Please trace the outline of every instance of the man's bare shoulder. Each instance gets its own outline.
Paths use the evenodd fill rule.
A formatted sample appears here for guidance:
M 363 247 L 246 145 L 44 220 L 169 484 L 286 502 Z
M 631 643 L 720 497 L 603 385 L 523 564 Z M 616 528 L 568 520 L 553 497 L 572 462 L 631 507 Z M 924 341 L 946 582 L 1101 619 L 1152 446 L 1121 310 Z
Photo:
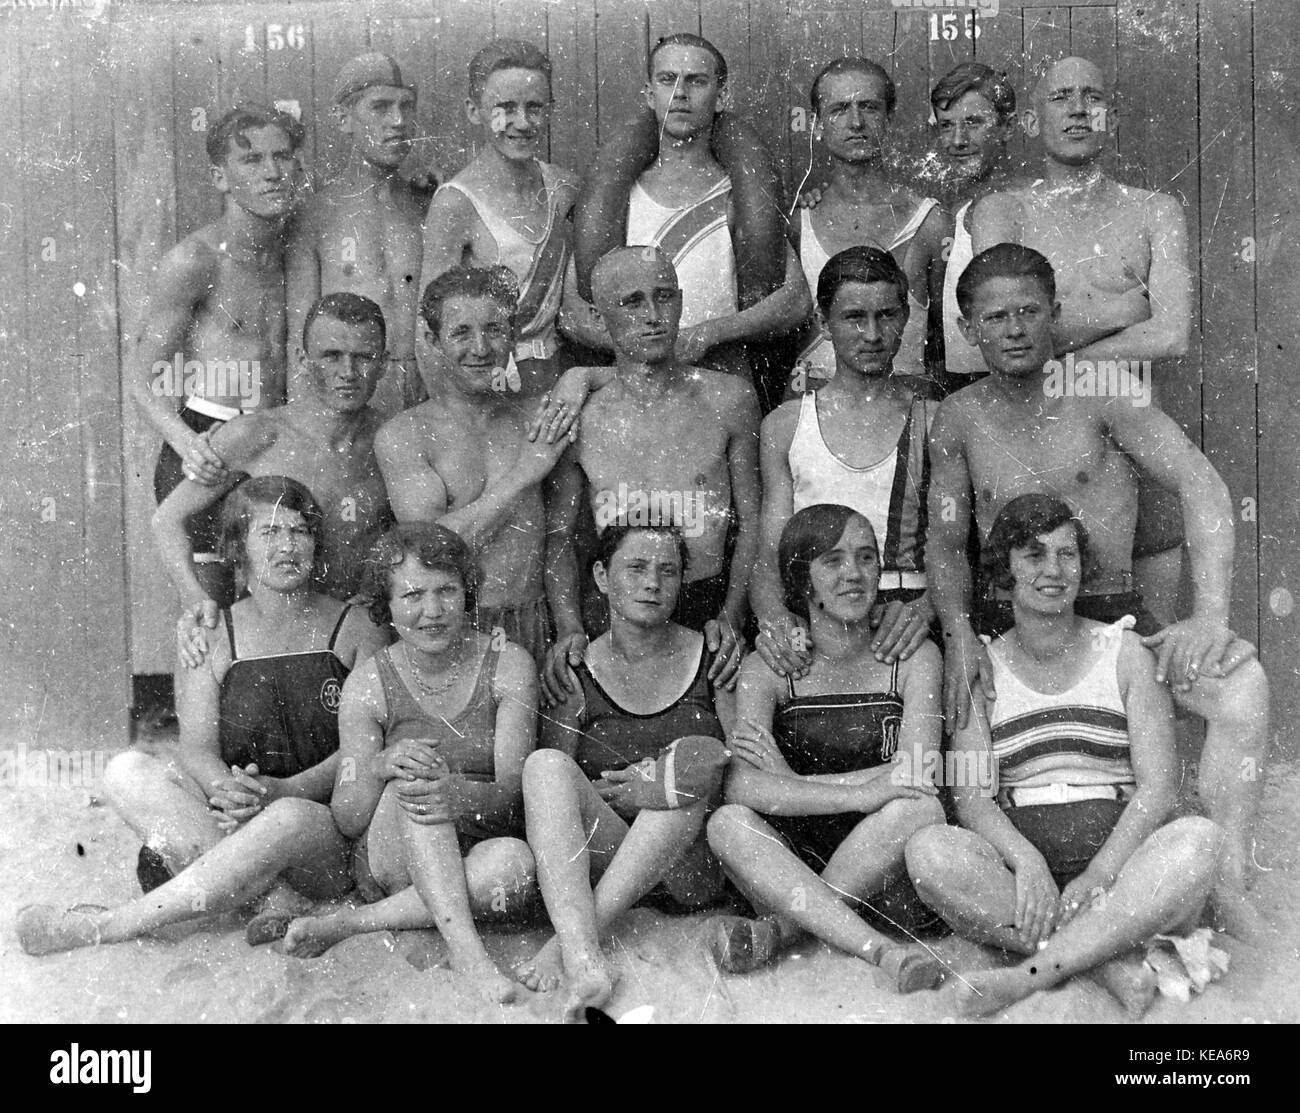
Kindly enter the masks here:
M 203 282 L 208 285 L 213 285 L 221 263 L 220 232 L 213 223 L 198 229 L 178 242 L 162 256 L 156 274 L 169 284 L 178 280 L 194 283 Z
M 708 368 L 691 366 L 687 373 L 687 383 L 694 394 L 717 405 L 725 415 L 733 407 L 757 403 L 757 396 L 752 384 L 739 376 L 718 371 Z
M 385 422 L 379 414 L 381 423 L 376 434 L 376 445 L 388 449 L 400 447 L 415 447 L 422 441 L 427 440 L 444 421 L 445 415 L 441 401 L 430 399 L 394 415 Z
M 994 408 L 994 398 L 986 378 L 951 393 L 939 403 L 932 427 L 935 431 L 959 440 L 963 438 L 973 423 L 982 422 L 987 423 Z
M 796 398 L 781 404 L 764 418 L 761 425 L 761 434 L 764 440 L 788 447 L 792 440 L 797 426 L 802 405 L 802 399 Z
M 568 169 L 552 163 L 546 163 L 547 170 L 555 183 L 556 188 L 560 193 L 562 211 L 565 207 L 562 203 L 567 200 L 571 204 L 576 199 L 581 183 L 581 179 L 579 175 Z
M 1115 182 L 1112 193 L 1123 206 L 1139 210 L 1143 213 L 1148 225 L 1161 224 L 1173 219 L 1184 220 L 1184 209 L 1182 203 L 1174 195 L 1150 190 Z

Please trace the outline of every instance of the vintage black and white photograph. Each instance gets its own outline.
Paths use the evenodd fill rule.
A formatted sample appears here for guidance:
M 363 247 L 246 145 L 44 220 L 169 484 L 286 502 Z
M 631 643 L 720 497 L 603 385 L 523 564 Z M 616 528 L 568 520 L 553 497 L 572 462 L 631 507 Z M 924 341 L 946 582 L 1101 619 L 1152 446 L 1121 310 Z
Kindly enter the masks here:
M 1300 129 L 1300 5 L 1279 0 L 0 0 L 0 849 L 0 1021 L 25 1024 L 957 1024 L 1244 1025 L 1300 1022 Z M 1246 1045 L 1218 1040 L 1215 1063 L 1141 1054 L 1130 1068 L 1249 1086 Z M 76 1046 L 53 1057 L 51 1083 L 108 1081 L 108 1065 Z

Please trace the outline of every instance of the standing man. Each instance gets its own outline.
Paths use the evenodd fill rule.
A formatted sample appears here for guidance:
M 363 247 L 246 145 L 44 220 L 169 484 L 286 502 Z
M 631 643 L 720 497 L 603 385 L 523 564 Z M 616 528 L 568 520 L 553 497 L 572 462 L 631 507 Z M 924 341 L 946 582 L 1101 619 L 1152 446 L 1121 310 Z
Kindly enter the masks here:
M 285 399 L 286 357 L 284 273 L 284 233 L 295 204 L 302 127 L 289 115 L 257 105 L 241 105 L 224 114 L 210 129 L 205 140 L 213 185 L 225 198 L 225 210 L 217 220 L 186 237 L 164 256 L 157 267 L 135 345 L 128 389 L 143 416 L 165 440 L 154 475 L 155 496 L 161 502 L 184 480 L 211 488 L 228 480 L 227 463 L 209 441 L 216 429 L 239 414 L 282 404 Z M 228 605 L 234 602 L 233 572 L 219 558 L 220 509 L 215 505 L 189 522 L 187 578 L 203 584 L 202 593 Z
M 945 363 L 942 384 L 945 394 L 973 382 L 973 378 L 988 373 L 977 348 L 967 345 L 958 325 L 960 313 L 956 300 L 956 283 L 972 258 L 971 219 L 974 203 L 984 195 L 1008 190 L 1015 172 L 1007 148 L 1015 126 L 1016 97 L 1008 77 L 979 62 L 966 62 L 954 67 L 935 86 L 930 95 L 937 145 L 945 161 L 945 179 L 951 190 L 951 205 L 956 209 L 951 242 L 944 274 L 942 304 Z
M 757 460 L 758 407 L 753 389 L 746 380 L 684 364 L 676 354 L 682 295 L 672 266 L 663 252 L 639 247 L 615 249 L 599 262 L 591 278 L 596 305 L 615 348 L 617 365 L 611 382 L 597 390 L 584 405 L 577 443 L 553 474 L 548 495 L 547 591 L 557 624 L 557 641 L 543 682 L 550 696 L 562 700 L 575 683 L 566 666 L 580 662 L 591 631 L 584 628 L 580 605 L 580 571 L 572 540 L 585 482 L 597 530 L 613 525 L 678 527 L 686 537 L 688 561 L 674 617 L 680 625 L 703 631 L 714 660 L 710 681 L 728 682 L 739 664 L 739 637 L 747 612 L 747 592 L 758 541 L 759 482 Z M 735 539 L 728 559 L 728 534 L 734 523 Z
M 543 574 L 547 537 L 541 484 L 569 444 L 567 440 L 528 439 L 528 423 L 515 397 L 495 389 L 495 379 L 513 351 L 518 286 L 509 268 L 482 269 L 457 266 L 436 278 L 424 292 L 420 306 L 428 342 L 440 351 L 446 368 L 441 390 L 433 398 L 386 423 L 375 440 L 375 451 L 393 509 L 399 522 L 434 521 L 457 532 L 476 553 L 481 571 L 474 619 L 479 630 L 490 635 L 498 630 L 531 653 L 540 669 L 545 664 L 551 624 L 545 597 Z
M 786 334 L 805 322 L 811 310 L 811 299 L 795 254 L 778 234 L 773 248 L 784 257 L 752 260 L 781 276 L 778 283 L 765 283 L 739 272 L 740 246 L 763 240 L 763 210 L 752 201 L 761 192 L 771 206 L 779 189 L 765 153 L 749 149 L 742 140 L 731 143 L 731 164 L 748 179 L 735 183 L 712 149 L 726 90 L 728 65 L 714 44 L 693 34 L 674 34 L 658 41 L 651 53 L 643 98 L 655 121 L 657 146 L 632 184 L 619 211 L 626 214 L 624 243 L 661 248 L 676 270 L 682 293 L 681 329 L 675 354 L 680 364 L 698 364 L 751 378 L 751 367 L 742 344 Z M 610 211 L 618 181 L 595 180 L 606 170 L 598 159 L 598 173 L 588 185 L 599 216 Z M 579 236 L 595 241 L 608 240 L 611 228 L 579 225 Z M 777 397 L 764 400 L 765 410 L 779 402 Z M 743 300 L 738 296 L 742 286 L 749 291 Z
M 215 628 L 218 605 L 194 573 L 186 526 L 192 517 L 218 505 L 240 472 L 251 476 L 280 475 L 299 481 L 312 493 L 324 516 L 319 545 L 317 590 L 347 601 L 358 589 L 364 559 L 370 545 L 392 520 L 373 448 L 374 438 L 383 418 L 367 405 L 383 370 L 386 335 L 383 312 L 375 302 L 348 292 L 326 295 L 308 310 L 299 362 L 305 389 L 303 396 L 290 404 L 239 417 L 222 426 L 212 437 L 212 449 L 227 466 L 232 478 L 214 487 L 187 478 L 168 497 L 154 515 L 154 531 L 159 550 L 182 597 L 185 613 L 198 625 Z
M 976 253 L 1002 242 L 1021 243 L 1046 255 L 1058 276 L 1061 311 L 1056 327 L 1056 357 L 1072 352 L 1074 361 L 1114 360 L 1138 363 L 1185 355 L 1190 337 L 1192 289 L 1184 212 L 1174 196 L 1128 187 L 1104 175 L 1101 162 L 1116 119 L 1112 95 L 1098 66 L 1086 59 L 1069 57 L 1048 66 L 1034 88 L 1032 106 L 1022 116 L 1026 133 L 1041 140 L 1044 157 L 1043 177 L 1026 186 L 986 196 L 975 206 L 972 243 Z M 1148 478 L 1142 484 L 1133 569 L 1146 603 L 1164 621 L 1172 621 L 1182 564 L 1183 526 L 1176 498 Z
M 824 66 L 812 83 L 810 100 L 814 115 L 814 133 L 832 159 L 831 175 L 815 206 L 802 208 L 796 236 L 800 263 L 809 288 L 815 290 L 821 270 L 829 258 L 850 247 L 867 246 L 891 253 L 907 277 L 910 294 L 905 331 L 893 362 L 895 374 L 928 378 L 926 348 L 931 318 L 937 325 L 944 278 L 944 239 L 950 226 L 949 216 L 934 198 L 924 197 L 888 175 L 882 161 L 884 143 L 897 96 L 891 76 L 875 62 L 861 58 L 839 58 Z M 821 325 L 812 322 L 796 367 L 796 393 L 801 393 L 808 377 L 825 380 L 835 375 L 836 355 Z
M 346 63 L 336 78 L 333 115 L 338 127 L 352 144 L 344 172 L 310 197 L 295 220 L 288 255 L 289 334 L 299 336 L 308 310 L 323 294 L 347 291 L 370 298 L 384 310 L 389 344 L 386 369 L 375 392 L 371 407 L 388 418 L 427 396 L 415 362 L 415 323 L 421 265 L 422 222 L 430 196 L 398 173 L 411 148 L 416 98 L 416 88 L 406 83 L 394 59 L 382 53 L 366 53 Z
M 504 265 L 515 274 L 519 289 L 514 348 L 506 365 L 507 381 L 498 385 L 532 400 L 551 388 L 565 366 L 556 329 L 570 261 L 569 237 L 570 217 L 578 182 L 570 172 L 540 160 L 552 103 L 549 58 L 531 43 L 501 38 L 487 44 L 471 59 L 466 113 L 480 132 L 481 149 L 476 157 L 435 195 L 426 219 L 421 289 L 456 265 L 480 268 Z

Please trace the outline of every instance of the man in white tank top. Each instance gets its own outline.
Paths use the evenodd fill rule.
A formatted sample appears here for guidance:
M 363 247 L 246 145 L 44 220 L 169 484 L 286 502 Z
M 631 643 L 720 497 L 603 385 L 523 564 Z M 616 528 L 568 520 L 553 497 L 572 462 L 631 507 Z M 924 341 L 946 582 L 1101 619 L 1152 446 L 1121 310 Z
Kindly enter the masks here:
M 732 242 L 735 219 L 730 180 L 710 149 L 712 127 L 726 88 L 726 63 L 715 47 L 694 35 L 673 35 L 659 43 L 651 54 L 649 78 L 644 91 L 645 102 L 655 113 L 660 129 L 659 155 L 630 191 L 627 219 L 627 244 L 659 246 L 674 265 L 682 291 L 683 307 L 676 357 L 683 364 L 701 364 L 748 377 L 750 369 L 738 345 L 787 333 L 804 322 L 811 311 L 811 299 L 796 257 L 788 248 L 784 284 L 749 309 L 737 310 L 735 257 Z
M 977 348 L 967 344 L 957 322 L 960 314 L 956 299 L 956 282 L 973 257 L 971 234 L 971 213 L 977 198 L 1009 187 L 1015 170 L 1006 148 L 1015 127 L 1016 95 L 1007 77 L 980 63 L 968 62 L 954 67 L 935 86 L 930 96 L 938 148 L 945 161 L 945 178 L 952 184 L 951 204 L 956 210 L 944 278 L 942 308 L 945 360 L 943 386 L 946 393 L 960 388 L 988 372 Z
M 785 606 L 775 557 L 781 533 L 792 514 L 806 506 L 823 503 L 849 506 L 869 519 L 876 534 L 880 560 L 879 603 L 883 603 L 872 644 L 880 661 L 908 658 L 925 639 L 933 616 L 924 569 L 925 490 L 928 474 L 926 446 L 929 406 L 913 387 L 923 381 L 889 373 L 907 318 L 904 275 L 891 254 L 861 245 L 834 256 L 826 265 L 817 304 L 837 358 L 836 374 L 827 384 L 779 407 L 763 421 L 760 443 L 763 494 L 760 552 L 750 594 L 761 630 L 756 647 L 773 669 L 783 675 L 801 676 L 809 664 L 807 629 Z
M 477 156 L 434 196 L 425 223 L 423 264 L 420 289 L 454 266 L 509 266 L 521 286 L 514 350 L 498 381 L 498 389 L 530 398 L 549 390 L 565 365 L 556 326 L 570 269 L 569 219 L 577 188 L 576 175 L 539 159 L 551 108 L 550 61 L 536 46 L 519 40 L 501 39 L 488 43 L 471 61 L 467 116 L 480 129 L 481 148 Z
M 821 188 L 816 205 L 801 210 L 797 233 L 801 267 L 815 297 L 818 277 L 828 258 L 840 251 L 860 244 L 891 252 L 908 278 L 910 311 L 894 366 L 895 374 L 927 376 L 925 353 L 929 306 L 940 304 L 943 279 L 943 248 L 950 224 L 947 214 L 933 198 L 923 197 L 890 177 L 883 162 L 884 143 L 895 102 L 894 82 L 878 64 L 864 58 L 838 58 L 824 67 L 813 82 L 810 98 L 814 113 L 814 134 L 832 160 L 830 181 Z M 829 340 L 814 324 L 806 334 L 792 384 L 796 394 L 803 391 L 807 378 L 831 378 L 837 364 Z

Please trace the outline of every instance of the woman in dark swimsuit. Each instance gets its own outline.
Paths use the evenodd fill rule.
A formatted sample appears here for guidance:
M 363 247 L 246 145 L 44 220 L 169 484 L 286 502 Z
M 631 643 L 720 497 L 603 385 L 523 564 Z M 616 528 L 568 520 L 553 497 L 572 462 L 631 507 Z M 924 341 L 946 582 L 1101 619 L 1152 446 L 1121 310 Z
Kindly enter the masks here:
M 44 905 L 20 912 L 19 935 L 25 949 L 36 953 L 133 938 L 174 922 L 243 906 L 274 887 L 274 901 L 249 926 L 249 942 L 264 942 L 282 933 L 289 918 L 289 885 L 305 897 L 340 896 L 349 886 L 347 843 L 335 828 L 327 804 L 334 781 L 339 740 L 337 716 L 342 681 L 356 664 L 385 644 L 386 635 L 360 610 L 311 590 L 322 513 L 305 486 L 281 476 L 246 479 L 223 503 L 223 554 L 241 568 L 249 594 L 226 613 L 204 666 L 176 669 L 180 743 L 175 758 L 158 758 L 135 750 L 115 757 L 106 770 L 105 790 L 116 811 L 144 842 L 137 872 L 148 896 L 109 911 L 84 905 L 66 914 Z
M 504 638 L 478 634 L 467 612 L 475 606 L 477 572 L 469 547 L 454 531 L 431 523 L 406 523 L 383 535 L 368 559 L 361 586 L 375 620 L 391 621 L 400 639 L 357 670 L 345 685 L 341 710 L 341 758 L 331 806 L 340 831 L 357 842 L 352 866 L 359 892 L 370 903 L 322 917 L 303 917 L 289 925 L 284 949 L 299 957 L 314 957 L 345 937 L 364 932 L 438 927 L 448 946 L 452 968 L 491 1002 L 514 1000 L 519 985 L 500 973 L 482 944 L 473 919 L 509 915 L 533 904 L 534 859 L 523 837 L 521 780 L 525 760 L 535 746 L 537 673 L 528 651 Z
M 609 599 L 611 630 L 593 642 L 575 673 L 576 689 L 544 723 L 544 748 L 528 758 L 524 780 L 529 842 L 536 856 L 540 887 L 557 934 L 518 975 L 531 988 L 547 991 L 568 980 L 567 1019 L 577 1019 L 587 1006 L 602 1007 L 613 994 L 616 977 L 599 945 L 623 913 L 658 886 L 679 904 L 697 908 L 719 896 L 723 877 L 703 838 L 704 819 L 716 800 L 726 759 L 722 719 L 729 719 L 730 692 L 715 691 L 708 678 L 712 660 L 702 635 L 672 621 L 686 563 L 685 540 L 675 527 L 637 528 L 614 524 L 601 535 L 593 568 L 596 585 Z
M 869 521 L 847 507 L 818 504 L 795 513 L 783 530 L 777 554 L 787 608 L 809 621 L 813 658 L 808 675 L 793 684 L 754 654 L 743 667 L 737 697 L 737 727 L 727 742 L 733 753 L 723 805 L 708 822 L 708 841 L 737 885 L 763 914 L 758 920 L 724 917 L 714 923 L 711 942 L 721 970 L 742 973 L 770 961 L 781 948 L 808 932 L 883 969 L 898 993 L 934 987 L 943 974 L 939 961 L 924 948 L 899 945 L 879 932 L 880 926 L 912 934 L 936 923 L 905 877 L 903 851 L 911 834 L 944 818 L 934 790 L 924 777 L 934 766 L 941 735 L 940 662 L 936 646 L 926 641 L 909 659 L 886 666 L 872 652 L 870 617 L 878 580 L 879 556 Z

